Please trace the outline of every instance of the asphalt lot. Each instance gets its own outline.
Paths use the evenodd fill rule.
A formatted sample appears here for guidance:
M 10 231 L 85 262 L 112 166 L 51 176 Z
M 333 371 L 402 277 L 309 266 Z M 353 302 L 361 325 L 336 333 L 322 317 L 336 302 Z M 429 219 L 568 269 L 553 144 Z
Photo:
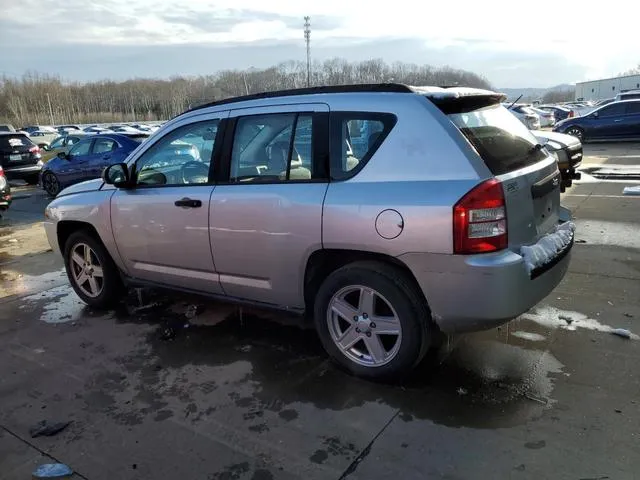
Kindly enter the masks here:
M 640 474 L 640 341 L 612 335 L 611 327 L 640 333 L 640 197 L 622 196 L 623 186 L 640 183 L 617 176 L 599 180 L 598 171 L 605 168 L 623 174 L 640 165 L 640 144 L 585 145 L 587 176 L 563 196 L 563 204 L 574 210 L 577 238 L 569 274 L 555 292 L 530 313 L 498 329 L 450 339 L 439 358 L 431 358 L 402 385 L 377 385 L 344 375 L 328 362 L 312 329 L 296 319 L 163 292 L 134 291 L 117 311 L 102 313 L 83 306 L 68 285 L 60 260 L 49 251 L 40 222 L 47 199 L 40 191 L 26 188 L 14 188 L 16 200 L 0 226 L 0 479 L 26 479 L 38 464 L 61 461 L 75 469 L 77 478 L 100 479 L 403 479 L 445 478 L 450 479 L 634 479 Z M 28 430 L 42 420 L 73 423 L 55 436 L 32 438 Z

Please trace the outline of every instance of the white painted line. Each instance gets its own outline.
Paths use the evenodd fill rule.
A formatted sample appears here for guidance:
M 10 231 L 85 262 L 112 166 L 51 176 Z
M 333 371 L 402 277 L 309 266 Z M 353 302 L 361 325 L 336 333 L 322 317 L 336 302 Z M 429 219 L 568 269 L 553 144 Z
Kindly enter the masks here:
M 635 197 L 640 198 L 640 196 L 626 195 L 604 195 L 592 194 L 594 195 L 586 194 L 563 194 L 564 197 L 582 197 L 603 198 L 622 198 L 626 199 L 635 198 Z

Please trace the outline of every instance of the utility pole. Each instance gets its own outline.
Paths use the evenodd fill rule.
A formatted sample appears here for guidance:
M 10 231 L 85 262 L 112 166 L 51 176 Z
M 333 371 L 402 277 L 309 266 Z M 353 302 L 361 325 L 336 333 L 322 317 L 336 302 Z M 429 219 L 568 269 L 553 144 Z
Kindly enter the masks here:
M 46 93 L 48 104 L 49 111 L 50 117 L 50 121 L 52 127 L 54 124 L 54 120 L 52 111 L 52 107 L 49 93 Z
M 307 87 L 310 87 L 311 79 L 311 74 L 310 51 L 310 39 L 311 31 L 310 16 L 305 16 L 304 19 L 305 20 L 304 25 L 304 36 L 306 44 L 306 50 L 307 72 Z

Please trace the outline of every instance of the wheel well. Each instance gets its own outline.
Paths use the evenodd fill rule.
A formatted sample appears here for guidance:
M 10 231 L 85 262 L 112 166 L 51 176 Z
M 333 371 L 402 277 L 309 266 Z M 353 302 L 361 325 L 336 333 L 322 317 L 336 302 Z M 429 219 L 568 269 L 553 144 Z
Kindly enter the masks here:
M 96 240 L 101 241 L 99 235 L 93 225 L 85 222 L 77 221 L 63 220 L 58 223 L 57 228 L 57 235 L 58 243 L 61 252 L 64 252 L 65 246 L 68 239 L 74 232 L 81 230 L 86 231 L 93 236 Z
M 307 312 L 313 312 L 313 307 L 315 296 L 322 282 L 334 271 L 350 263 L 361 261 L 376 261 L 391 265 L 406 274 L 409 279 L 413 282 L 416 290 L 426 303 L 426 299 L 413 274 L 409 268 L 402 262 L 396 258 L 385 254 L 354 250 L 332 249 L 322 249 L 314 252 L 308 259 L 305 274 L 304 293 L 305 307 Z

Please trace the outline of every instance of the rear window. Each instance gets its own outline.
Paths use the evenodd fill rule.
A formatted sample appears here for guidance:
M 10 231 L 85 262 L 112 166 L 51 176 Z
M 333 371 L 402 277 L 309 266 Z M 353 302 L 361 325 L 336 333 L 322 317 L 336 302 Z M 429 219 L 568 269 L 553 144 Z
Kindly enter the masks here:
M 536 146 L 538 142 L 528 129 L 511 113 L 501 105 L 494 105 L 463 113 L 450 114 L 449 118 L 459 129 L 479 154 L 491 172 L 495 175 L 501 175 L 536 163 L 546 157 L 546 151 Z
M 7 150 L 19 147 L 32 146 L 34 145 L 27 136 L 19 134 L 14 135 L 0 135 L 0 149 Z

